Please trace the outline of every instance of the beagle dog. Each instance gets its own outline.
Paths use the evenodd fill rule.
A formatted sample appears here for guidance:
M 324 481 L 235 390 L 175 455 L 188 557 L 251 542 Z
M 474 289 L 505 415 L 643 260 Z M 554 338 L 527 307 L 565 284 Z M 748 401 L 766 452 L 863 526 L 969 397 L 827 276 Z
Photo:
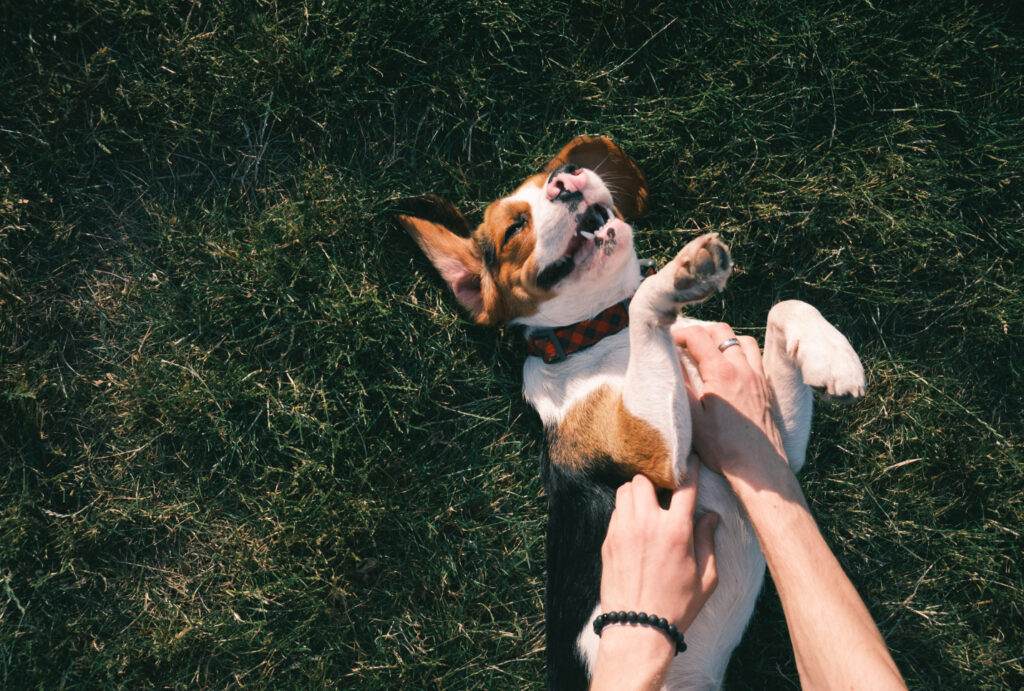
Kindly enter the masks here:
M 522 326 L 527 350 L 523 374 L 523 394 L 541 417 L 547 442 L 541 469 L 548 499 L 546 622 L 548 685 L 556 689 L 586 689 L 599 645 L 591 623 L 600 612 L 601 549 L 619 485 L 641 472 L 661 488 L 672 489 L 686 480 L 692 425 L 683 372 L 699 387 L 697 368 L 674 344 L 668 330 L 674 322 L 697 323 L 679 316 L 680 309 L 723 289 L 733 265 L 729 250 L 715 233 L 695 238 L 658 272 L 646 271 L 635 250 L 629 220 L 645 212 L 648 202 L 647 182 L 635 162 L 606 137 L 577 137 L 539 172 L 486 208 L 483 221 L 474 231 L 456 207 L 433 195 L 408 201 L 398 220 L 423 250 L 470 316 L 482 324 Z M 763 358 L 775 416 L 793 472 L 802 467 L 810 429 L 814 389 L 829 397 L 852 399 L 864 395 L 865 377 L 859 358 L 848 342 L 815 308 L 798 300 L 776 304 L 768 314 Z M 675 658 L 666 687 L 704 690 L 721 686 L 730 654 L 742 637 L 763 580 L 765 563 L 752 529 L 725 480 L 714 472 L 701 473 L 697 510 L 717 512 L 721 518 L 715 537 L 719 585 L 686 634 L 688 650 Z

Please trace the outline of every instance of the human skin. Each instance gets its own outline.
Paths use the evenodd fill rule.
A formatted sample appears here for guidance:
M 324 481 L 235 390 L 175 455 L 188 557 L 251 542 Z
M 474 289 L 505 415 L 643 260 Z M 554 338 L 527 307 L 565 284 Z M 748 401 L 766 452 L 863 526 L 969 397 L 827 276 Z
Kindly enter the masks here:
M 778 430 L 772 421 L 768 389 L 756 340 L 746 336 L 737 337 L 725 323 L 705 327 L 672 328 L 675 343 L 686 348 L 697 364 L 703 383 L 700 397 L 690 389 L 695 451 L 701 463 L 726 478 L 750 518 L 783 606 L 803 689 L 902 689 L 906 686 L 870 614 L 822 536 L 786 458 Z M 714 515 L 703 516 L 695 525 L 692 519 L 698 463 L 691 457 L 692 484 L 675 491 L 669 511 L 658 507 L 653 487 L 642 475 L 620 488 L 602 555 L 602 611 L 640 610 L 664 616 L 685 631 L 717 584 L 713 550 Z M 674 648 L 666 635 L 646 626 L 606 626 L 599 648 L 591 689 L 659 689 L 671 664 Z M 717 344 L 736 337 L 740 345 L 720 351 Z
M 693 327 L 672 330 L 676 343 L 686 348 L 697 363 L 703 385 L 700 398 L 690 391 L 694 449 L 705 466 L 725 477 L 745 509 L 755 531 L 784 610 L 803 689 L 900 689 L 906 686 L 868 610 L 822 536 L 786 458 L 778 431 L 772 421 L 768 391 L 756 340 L 741 336 L 739 346 L 719 351 L 718 344 L 736 336 L 727 324 L 716 324 L 709 327 Z
M 674 491 L 667 511 L 659 506 L 653 484 L 642 474 L 621 486 L 617 492 L 616 505 L 602 549 L 603 564 L 601 590 L 602 611 L 633 611 L 659 615 L 685 632 L 717 585 L 717 574 L 714 556 L 714 531 L 718 521 L 717 514 L 706 514 L 695 522 L 693 518 L 697 491 L 697 463 L 692 463 L 688 483 Z M 648 689 L 659 688 L 675 654 L 675 644 L 664 632 L 648 626 L 611 624 L 603 628 L 591 689 Z

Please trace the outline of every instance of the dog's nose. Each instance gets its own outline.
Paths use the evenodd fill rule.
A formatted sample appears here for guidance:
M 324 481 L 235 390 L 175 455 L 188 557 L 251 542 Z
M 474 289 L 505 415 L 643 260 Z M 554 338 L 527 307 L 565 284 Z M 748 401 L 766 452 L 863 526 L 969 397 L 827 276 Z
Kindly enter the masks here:
M 547 198 L 551 201 L 558 199 L 565 200 L 581 197 L 583 188 L 587 185 L 587 171 L 576 164 L 566 164 L 554 170 L 549 177 L 545 189 Z

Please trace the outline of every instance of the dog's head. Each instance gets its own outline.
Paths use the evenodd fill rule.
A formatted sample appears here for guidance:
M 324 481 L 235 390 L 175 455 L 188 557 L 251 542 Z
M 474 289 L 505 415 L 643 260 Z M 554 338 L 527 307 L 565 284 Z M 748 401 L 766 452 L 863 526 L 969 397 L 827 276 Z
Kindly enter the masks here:
M 607 138 L 578 137 L 571 142 L 537 174 L 530 177 L 511 194 L 488 205 L 482 222 L 472 234 L 464 216 L 452 205 L 434 195 L 406 201 L 405 211 L 397 217 L 451 287 L 457 299 L 478 322 L 486 324 L 519 323 L 558 325 L 581 319 L 610 304 L 607 297 L 619 290 L 622 282 L 637 283 L 638 276 L 629 220 L 645 212 L 647 204 L 647 181 L 632 160 Z

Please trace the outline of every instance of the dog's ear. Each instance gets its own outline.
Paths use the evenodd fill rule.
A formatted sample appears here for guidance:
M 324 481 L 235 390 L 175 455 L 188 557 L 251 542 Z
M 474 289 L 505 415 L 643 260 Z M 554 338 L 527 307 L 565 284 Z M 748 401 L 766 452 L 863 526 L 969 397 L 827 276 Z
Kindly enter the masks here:
M 647 210 L 648 196 L 647 183 L 644 176 L 632 159 L 606 137 L 579 136 L 570 142 L 544 167 L 544 172 L 548 173 L 565 164 L 574 164 L 595 171 L 607 185 L 612 194 L 615 205 L 623 217 L 628 219 L 642 215 Z
M 464 216 L 450 203 L 434 195 L 404 200 L 400 205 L 401 212 L 395 218 L 410 234 L 449 285 L 458 300 L 469 312 L 474 319 L 480 320 L 485 306 L 483 287 L 484 273 L 483 262 L 476 244 L 468 237 L 469 225 Z

